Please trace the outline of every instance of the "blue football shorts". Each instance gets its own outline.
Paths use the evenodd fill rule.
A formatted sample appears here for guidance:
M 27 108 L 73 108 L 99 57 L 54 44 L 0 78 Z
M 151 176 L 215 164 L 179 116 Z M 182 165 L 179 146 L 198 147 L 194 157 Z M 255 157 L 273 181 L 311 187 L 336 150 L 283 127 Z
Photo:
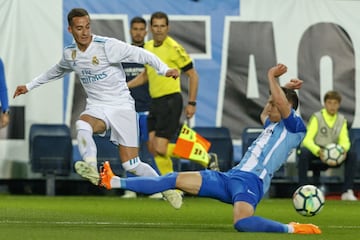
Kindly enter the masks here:
M 202 178 L 202 185 L 198 195 L 202 197 L 207 197 L 217 199 L 225 203 L 234 204 L 235 202 L 242 201 L 246 202 L 252 205 L 255 210 L 257 205 L 263 196 L 263 182 L 259 177 L 252 173 L 243 171 L 236 169 L 232 169 L 226 172 L 221 172 L 208 170 L 204 170 L 200 171 Z

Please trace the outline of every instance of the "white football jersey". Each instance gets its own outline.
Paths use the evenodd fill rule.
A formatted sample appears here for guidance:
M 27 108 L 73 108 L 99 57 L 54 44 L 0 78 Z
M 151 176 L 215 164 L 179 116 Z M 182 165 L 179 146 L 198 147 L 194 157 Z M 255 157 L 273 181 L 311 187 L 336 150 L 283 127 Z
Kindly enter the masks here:
M 78 75 L 82 85 L 87 93 L 88 98 L 87 100 L 88 104 L 115 106 L 122 103 L 129 101 L 130 95 L 126 82 L 126 78 L 121 62 L 135 62 L 143 64 L 148 64 L 155 68 L 159 74 L 164 75 L 169 68 L 157 57 L 148 51 L 113 38 L 104 37 L 93 35 L 92 42 L 84 52 L 80 51 L 75 43 L 64 48 L 63 57 L 60 62 L 41 75 L 34 79 L 26 85 L 27 89 L 31 90 L 47 82 L 61 78 L 68 72 L 75 71 Z

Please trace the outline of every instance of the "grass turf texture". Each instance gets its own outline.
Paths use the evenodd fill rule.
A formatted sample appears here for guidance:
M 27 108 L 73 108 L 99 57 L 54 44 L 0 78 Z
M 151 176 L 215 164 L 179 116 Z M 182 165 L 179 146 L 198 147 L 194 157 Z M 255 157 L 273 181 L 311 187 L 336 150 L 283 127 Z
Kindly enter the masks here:
M 138 240 L 145 239 L 170 239 L 174 240 L 195 239 L 265 239 L 269 240 L 294 239 L 334 239 L 338 240 L 345 239 L 360 239 L 359 209 L 360 203 L 331 200 L 327 200 L 324 208 L 320 214 L 314 217 L 304 217 L 297 214 L 293 208 L 291 199 L 265 199 L 259 204 L 256 215 L 262 216 L 286 223 L 292 221 L 303 222 L 309 222 L 319 225 L 323 231 L 323 235 L 306 235 L 263 233 L 241 233 L 234 231 L 232 223 L 232 206 L 210 199 L 185 197 L 183 207 L 179 210 L 175 210 L 166 201 L 145 198 L 129 199 L 122 199 L 118 196 L 78 197 L 15 196 L 0 195 L 0 235 L 2 240 L 5 236 L 9 239 L 54 239 L 84 239 L 88 240 L 95 239 L 134 239 Z

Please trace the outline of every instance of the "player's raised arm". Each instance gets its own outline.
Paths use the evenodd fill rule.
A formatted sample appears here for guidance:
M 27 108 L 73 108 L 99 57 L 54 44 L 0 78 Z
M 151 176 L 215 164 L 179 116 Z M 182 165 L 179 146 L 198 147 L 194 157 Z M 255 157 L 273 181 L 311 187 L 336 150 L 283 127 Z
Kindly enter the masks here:
M 277 64 L 277 65 L 269 69 L 268 74 L 269 86 L 273 102 L 280 112 L 280 113 L 283 119 L 284 118 L 288 117 L 291 111 L 291 105 L 288 101 L 283 90 L 282 90 L 280 86 L 277 78 L 287 72 L 287 66 L 283 64 Z

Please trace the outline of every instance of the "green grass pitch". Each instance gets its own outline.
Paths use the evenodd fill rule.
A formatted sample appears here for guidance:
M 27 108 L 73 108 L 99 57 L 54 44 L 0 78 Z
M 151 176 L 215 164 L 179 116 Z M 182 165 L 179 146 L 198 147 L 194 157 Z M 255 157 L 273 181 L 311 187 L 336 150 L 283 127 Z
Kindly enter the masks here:
M 305 235 L 262 233 L 241 233 L 234 231 L 232 223 L 232 206 L 210 199 L 190 197 L 185 197 L 183 207 L 179 210 L 173 209 L 166 201 L 150 199 L 145 197 L 134 199 L 122 199 L 118 196 L 78 196 L 72 197 L 22 196 L 0 195 L 0 233 L 1 239 L 35 239 L 58 240 L 83 239 L 87 240 L 96 239 L 124 239 L 128 240 L 157 239 L 185 240 L 190 239 L 218 239 L 222 240 L 237 239 L 265 239 L 269 240 L 294 239 L 324 239 L 328 240 L 355 239 L 360 239 L 360 203 L 331 200 L 327 200 L 324 208 L 319 215 L 312 217 L 303 217 L 296 213 L 292 206 L 291 199 L 264 199 L 259 205 L 255 215 L 262 216 L 286 223 L 292 221 L 303 222 L 309 222 L 319 225 L 323 231 L 323 235 Z

